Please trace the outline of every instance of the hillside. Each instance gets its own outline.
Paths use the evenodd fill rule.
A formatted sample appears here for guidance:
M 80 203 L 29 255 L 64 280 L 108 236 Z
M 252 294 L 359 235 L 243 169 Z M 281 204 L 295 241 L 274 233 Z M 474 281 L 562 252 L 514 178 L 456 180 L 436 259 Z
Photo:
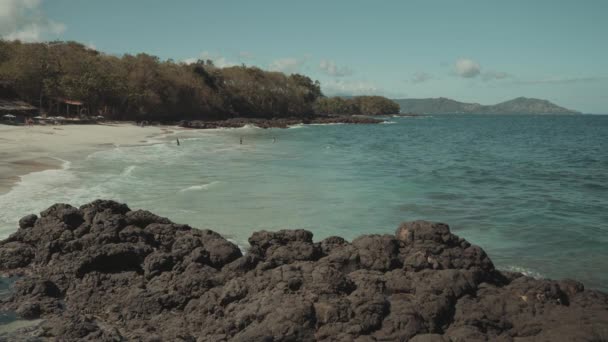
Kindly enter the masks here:
M 540 99 L 521 97 L 493 105 L 483 105 L 476 103 L 467 103 L 441 97 L 442 98 L 412 99 L 394 99 L 400 105 L 402 113 L 441 114 L 452 114 L 456 113 L 461 114 L 581 114 L 580 112 L 568 109 L 557 105 L 549 101 Z
M 381 115 L 398 113 L 399 105 L 381 96 L 358 96 L 349 100 L 327 98 L 323 95 L 320 83 L 304 75 L 264 70 L 254 66 L 217 66 L 209 59 L 190 62 L 175 62 L 144 53 L 116 56 L 102 53 L 77 42 L 24 43 L 0 40 L 0 99 L 15 98 L 41 106 L 41 110 L 53 116 L 70 116 L 75 113 L 68 113 L 67 102 L 83 104 L 78 114 L 95 116 L 99 115 L 116 120 L 138 120 L 172 122 L 183 120 L 200 120 L 211 121 L 235 118 L 293 119 L 308 120 L 314 117 L 330 114 L 342 114 Z

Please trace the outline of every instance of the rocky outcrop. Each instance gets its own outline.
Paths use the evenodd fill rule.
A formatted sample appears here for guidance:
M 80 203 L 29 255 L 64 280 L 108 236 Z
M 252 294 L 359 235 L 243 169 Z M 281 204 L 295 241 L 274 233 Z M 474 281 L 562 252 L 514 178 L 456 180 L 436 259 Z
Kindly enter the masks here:
M 207 129 L 226 128 L 239 128 L 248 125 L 253 125 L 262 128 L 287 128 L 294 125 L 303 124 L 333 124 L 337 123 L 350 124 L 375 124 L 383 122 L 380 120 L 363 116 L 316 116 L 308 118 L 278 118 L 270 119 L 248 118 L 234 118 L 225 120 L 211 121 L 202 121 L 198 120 L 192 121 L 180 121 L 179 126 L 187 128 Z
M 6 274 L 23 276 L 15 283 L 10 297 L 2 300 L 1 307 L 27 319 L 42 318 L 42 322 L 26 331 L 21 331 L 10 338 L 76 341 L 397 341 L 601 341 L 608 332 L 608 294 L 584 289 L 583 284 L 570 280 L 536 280 L 519 274 L 498 272 L 482 249 L 451 233 L 447 225 L 423 221 L 403 223 L 394 234 L 361 236 L 350 243 L 336 236 L 314 243 L 312 233 L 304 230 L 263 231 L 252 234 L 248 251 L 244 256 L 237 246 L 210 230 L 197 230 L 141 210 L 133 211 L 123 204 L 99 200 L 78 208 L 58 203 L 36 216 L 27 216 L 20 221 L 20 229 L 0 244 L 0 270 Z

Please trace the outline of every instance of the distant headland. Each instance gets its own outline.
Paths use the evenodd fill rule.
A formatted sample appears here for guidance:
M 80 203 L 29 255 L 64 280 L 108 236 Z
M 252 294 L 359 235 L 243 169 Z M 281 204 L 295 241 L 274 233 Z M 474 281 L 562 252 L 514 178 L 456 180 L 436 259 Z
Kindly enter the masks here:
M 441 114 L 554 114 L 567 115 L 582 114 L 580 112 L 559 106 L 547 100 L 532 98 L 520 97 L 493 105 L 482 105 L 478 103 L 466 103 L 442 97 L 438 98 L 410 99 L 396 99 L 392 100 L 400 105 L 402 113 Z

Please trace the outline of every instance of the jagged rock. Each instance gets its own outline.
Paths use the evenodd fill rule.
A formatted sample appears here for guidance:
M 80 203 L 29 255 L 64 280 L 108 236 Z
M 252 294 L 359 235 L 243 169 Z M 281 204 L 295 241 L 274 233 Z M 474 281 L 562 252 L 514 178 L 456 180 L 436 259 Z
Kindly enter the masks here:
M 260 231 L 251 235 L 249 252 L 244 256 L 238 247 L 213 231 L 195 229 L 142 210 L 132 211 L 124 204 L 99 200 L 77 208 L 64 204 L 53 205 L 38 216 L 30 215 L 20 220 L 18 230 L 0 245 L 0 273 L 23 275 L 15 283 L 10 296 L 0 302 L 0 309 L 9 310 L 26 319 L 43 318 L 42 324 L 16 333 L 15 338 L 72 341 L 120 341 L 124 340 L 165 341 L 415 341 L 419 342 L 560 340 L 577 341 L 599 340 L 608 333 L 608 294 L 590 290 L 574 280 L 536 280 L 517 273 L 497 271 L 484 251 L 451 233 L 446 224 L 418 221 L 401 224 L 394 235 L 364 235 L 350 243 L 339 237 L 331 237 L 315 243 L 311 232 L 303 230 Z
M 5 269 L 12 270 L 27 266 L 35 256 L 35 250 L 28 244 L 16 241 L 9 241 L 1 242 L 0 255 L 0 269 Z

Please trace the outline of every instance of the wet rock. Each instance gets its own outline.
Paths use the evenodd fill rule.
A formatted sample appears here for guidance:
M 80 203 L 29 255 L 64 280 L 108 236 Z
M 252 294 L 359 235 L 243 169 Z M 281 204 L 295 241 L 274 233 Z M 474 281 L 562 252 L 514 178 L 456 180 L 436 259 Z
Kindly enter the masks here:
M 318 245 L 314 244 L 312 240 L 312 233 L 304 230 L 283 230 L 276 232 L 272 232 L 264 231 L 256 232 L 248 239 L 251 246 L 250 253 L 258 256 L 266 261 L 268 268 L 301 260 L 317 260 L 321 255 L 321 251 Z
M 23 318 L 28 319 L 34 319 L 40 317 L 41 311 L 39 303 L 25 302 L 18 307 L 16 311 L 16 314 Z
M 19 220 L 19 227 L 22 229 L 33 227 L 38 218 L 38 216 L 34 214 L 31 214 L 24 217 Z
M 423 342 L 545 340 L 589 341 L 608 331 L 608 294 L 583 288 L 582 284 L 572 280 L 537 280 L 517 273 L 499 272 L 482 249 L 451 233 L 447 225 L 424 221 L 406 222 L 392 235 L 364 235 L 350 242 L 338 237 L 331 237 L 315 243 L 311 232 L 303 230 L 260 231 L 252 234 L 248 253 L 243 255 L 238 247 L 214 231 L 193 229 L 143 210 L 131 211 L 128 206 L 116 202 L 99 200 L 77 208 L 64 204 L 57 204 L 42 212 L 39 218 L 31 214 L 20 221 L 20 229 L 0 244 L 0 272 L 22 274 L 8 298 L 0 302 L 0 309 L 13 311 L 23 318 L 43 318 L 42 323 L 17 335 L 21 339 L 76 341 L 314 341 L 419 341 Z
M 332 250 L 341 246 L 347 245 L 348 243 L 346 240 L 340 237 L 335 236 L 331 236 L 323 240 L 319 243 L 320 248 L 323 254 L 325 255 L 329 254 Z
M 148 211 L 144 210 L 137 210 L 131 211 L 126 213 L 126 220 L 127 224 L 137 226 L 143 228 L 152 223 L 157 223 L 168 224 L 172 222 L 169 219 L 162 217 L 156 215 Z
M 16 241 L 9 242 L 3 243 L 0 249 L 0 268 L 7 270 L 12 270 L 24 267 L 28 265 L 34 259 L 35 255 L 35 249 L 28 244 Z
M 171 270 L 174 266 L 174 262 L 173 257 L 169 254 L 161 252 L 154 252 L 147 256 L 144 261 L 144 271 L 147 278 L 151 278 L 158 275 L 163 272 Z
M 402 266 L 399 257 L 399 244 L 397 239 L 393 236 L 386 235 L 382 236 L 376 235 L 368 235 L 357 238 L 351 243 L 358 250 L 361 267 L 368 269 L 382 271 L 387 271 Z
M 67 204 L 55 204 L 44 211 L 40 213 L 40 219 L 48 221 L 53 220 L 64 224 L 66 228 L 70 229 L 74 229 L 78 227 L 84 220 L 82 213 L 78 209 Z

